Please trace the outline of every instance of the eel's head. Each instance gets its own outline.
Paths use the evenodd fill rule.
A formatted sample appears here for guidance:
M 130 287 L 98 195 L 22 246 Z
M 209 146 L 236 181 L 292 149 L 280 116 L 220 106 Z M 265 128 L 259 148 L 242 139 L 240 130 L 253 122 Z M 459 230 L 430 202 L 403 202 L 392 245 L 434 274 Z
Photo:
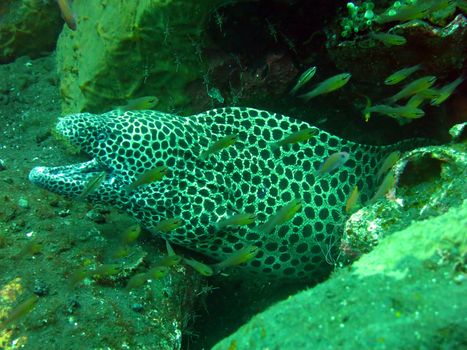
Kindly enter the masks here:
M 91 160 L 76 164 L 53 167 L 38 166 L 32 169 L 29 175 L 30 181 L 39 186 L 56 193 L 71 197 L 82 197 L 87 200 L 110 203 L 114 201 L 121 194 L 122 182 L 125 175 L 122 162 L 122 157 L 118 155 L 118 144 L 123 142 L 114 119 L 116 116 L 111 113 L 96 115 L 85 113 L 73 114 L 60 118 L 54 131 L 56 137 L 72 147 L 77 148 L 87 155 L 91 157 Z M 105 171 L 104 180 L 94 189 L 84 196 L 86 188 L 89 188 L 89 184 Z M 119 122 L 122 127 L 126 123 Z

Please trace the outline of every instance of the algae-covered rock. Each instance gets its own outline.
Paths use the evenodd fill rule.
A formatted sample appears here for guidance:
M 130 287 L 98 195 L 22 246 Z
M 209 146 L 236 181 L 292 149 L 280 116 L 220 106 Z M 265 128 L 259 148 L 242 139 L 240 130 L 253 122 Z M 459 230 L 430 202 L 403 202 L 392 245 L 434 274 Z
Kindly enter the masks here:
M 446 75 L 452 71 L 459 71 L 464 66 L 467 37 L 467 20 L 463 14 L 459 14 L 443 27 L 438 27 L 422 20 L 412 21 L 396 25 L 391 28 L 380 28 L 381 33 L 387 32 L 399 35 L 405 38 L 407 42 L 403 45 L 389 45 L 374 39 L 368 34 L 372 31 L 364 33 L 352 40 L 337 41 L 339 36 L 332 32 L 327 43 L 328 53 L 337 66 L 344 71 L 351 70 L 354 78 L 365 81 L 383 81 L 390 74 L 402 67 L 422 63 L 425 70 L 431 74 L 438 76 Z
M 457 124 L 450 128 L 449 133 L 454 142 L 455 141 L 462 138 L 466 128 L 467 122 L 462 122 L 464 123 Z
M 192 1 L 170 0 L 149 0 L 120 2 L 102 0 L 98 1 L 74 1 L 74 9 L 78 17 L 77 31 L 64 31 L 59 39 L 57 49 L 58 67 L 61 77 L 60 87 L 63 100 L 62 108 L 64 113 L 87 111 L 101 111 L 111 109 L 112 105 L 122 104 L 125 100 L 136 97 L 149 95 L 158 97 L 160 102 L 155 108 L 162 110 L 174 109 L 188 104 L 189 99 L 185 92 L 188 85 L 202 76 L 204 64 L 201 54 L 205 41 L 204 22 L 210 11 L 218 4 L 225 1 L 216 0 Z
M 27 55 L 33 58 L 50 51 L 54 48 L 56 40 L 64 22 L 60 19 L 60 13 L 55 1 L 39 0 L 2 0 L 0 7 L 0 63 L 8 63 L 23 55 Z
M 467 225 L 467 201 L 459 207 L 452 209 L 441 216 L 412 224 L 411 226 L 384 239 L 376 249 L 356 262 L 348 269 L 340 270 L 327 281 L 277 304 L 255 317 L 236 332 L 216 345 L 214 350 L 229 349 L 397 349 L 458 349 L 467 347 L 465 336 L 467 329 L 467 318 L 465 312 L 467 305 L 466 263 L 467 243 L 465 233 Z
M 409 226 L 413 221 L 422 220 L 432 216 L 437 216 L 461 204 L 463 200 L 467 200 L 467 189 L 465 185 L 465 179 L 467 175 L 467 153 L 465 143 L 455 145 L 433 146 L 419 148 L 406 153 L 393 167 L 397 185 L 389 193 L 387 198 L 382 198 L 374 204 L 367 204 L 351 216 L 346 222 L 340 248 L 343 260 L 355 258 L 372 250 L 383 237 Z

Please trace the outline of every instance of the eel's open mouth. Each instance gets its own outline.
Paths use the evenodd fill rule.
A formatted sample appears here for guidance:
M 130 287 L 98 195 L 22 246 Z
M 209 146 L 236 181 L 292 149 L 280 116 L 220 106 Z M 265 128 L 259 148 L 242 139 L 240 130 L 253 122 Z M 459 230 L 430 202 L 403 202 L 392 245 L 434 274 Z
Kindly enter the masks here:
M 92 179 L 96 177 L 100 173 L 105 172 L 109 172 L 105 169 L 94 159 L 89 161 L 75 164 L 53 167 L 49 167 L 39 166 L 32 169 L 29 174 L 29 180 L 36 185 L 53 192 L 67 196 L 74 197 L 80 196 Z M 106 177 L 100 185 L 104 187 L 113 184 L 115 178 L 108 173 Z
M 29 180 L 36 185 L 43 188 L 62 195 L 73 197 L 77 197 L 81 195 L 91 181 L 100 173 L 105 172 L 106 176 L 99 186 L 103 188 L 106 186 L 112 185 L 115 179 L 111 174 L 111 170 L 102 165 L 95 157 L 91 160 L 75 164 L 52 167 L 39 166 L 32 169 L 29 174 Z M 57 138 L 65 143 L 66 147 L 79 147 L 80 138 L 75 129 L 71 128 L 68 122 L 72 116 L 67 116 L 59 119 L 54 132 Z

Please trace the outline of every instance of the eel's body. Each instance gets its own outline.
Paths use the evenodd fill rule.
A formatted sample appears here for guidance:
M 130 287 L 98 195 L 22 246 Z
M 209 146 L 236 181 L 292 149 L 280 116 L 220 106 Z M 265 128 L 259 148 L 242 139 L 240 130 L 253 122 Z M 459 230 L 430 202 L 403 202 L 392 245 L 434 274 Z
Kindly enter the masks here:
M 151 111 L 120 112 L 114 111 L 99 115 L 84 113 L 66 116 L 60 119 L 56 129 L 59 134 L 93 158 L 90 162 L 59 167 L 35 167 L 28 176 L 33 183 L 57 193 L 73 197 L 79 196 L 91 178 L 98 172 L 106 171 L 107 176 L 97 189 L 86 197 L 88 201 L 110 204 L 125 210 L 149 230 L 163 219 L 181 217 L 184 223 L 180 228 L 159 235 L 171 242 L 201 253 L 219 262 L 229 254 L 249 245 L 257 245 L 261 250 L 244 268 L 273 278 L 300 279 L 314 278 L 330 270 L 330 264 L 336 256 L 345 218 L 344 205 L 354 186 L 358 185 L 364 201 L 373 194 L 377 185 L 375 175 L 382 159 L 399 146 L 367 146 L 344 140 L 318 129 L 318 134 L 306 142 L 296 143 L 271 151 L 271 145 L 296 131 L 311 127 L 307 123 L 281 115 L 248 108 L 224 108 L 186 117 Z M 302 199 L 303 207 L 291 220 L 274 228 L 272 232 L 265 234 L 259 228 L 284 205 L 297 198 Z M 163 164 L 171 170 L 163 180 L 138 187 L 130 193 L 124 189 L 141 173 Z M 216 222 L 233 214 L 247 212 L 257 214 L 256 225 L 228 227 L 216 231 Z M 318 170 L 324 159 L 336 152 L 348 152 L 349 158 L 344 165 L 330 173 L 319 175 Z M 236 143 L 202 161 L 199 156 L 214 141 L 231 134 L 238 134 Z

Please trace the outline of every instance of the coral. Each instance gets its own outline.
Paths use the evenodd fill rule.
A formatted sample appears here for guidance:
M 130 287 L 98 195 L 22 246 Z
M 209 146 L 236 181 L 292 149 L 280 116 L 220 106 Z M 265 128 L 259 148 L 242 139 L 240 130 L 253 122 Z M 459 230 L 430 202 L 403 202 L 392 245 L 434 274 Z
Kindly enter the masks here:
M 187 2 L 178 0 L 166 1 L 145 1 L 118 3 L 101 0 L 90 2 L 75 2 L 75 10 L 78 15 L 76 31 L 64 30 L 59 39 L 57 49 L 58 68 L 61 74 L 60 90 L 63 97 L 62 109 L 66 113 L 84 111 L 103 111 L 111 109 L 113 105 L 124 104 L 127 99 L 149 95 L 159 97 L 160 103 L 156 106 L 160 110 L 172 110 L 188 104 L 190 98 L 186 93 L 188 85 L 197 79 L 206 66 L 201 55 L 205 41 L 204 23 L 211 10 L 222 1 Z M 117 16 L 120 21 L 114 21 Z
M 371 1 L 365 1 L 359 5 L 355 3 L 351 2 L 347 2 L 348 17 L 343 17 L 340 22 L 342 29 L 340 36 L 344 38 L 348 38 L 353 35 L 362 32 L 366 30 L 371 29 L 375 16 L 374 11 L 374 3 Z
M 467 19 L 461 13 L 444 27 L 439 28 L 423 21 L 410 22 L 399 24 L 393 27 L 392 31 L 406 38 L 408 44 L 400 46 L 386 46 L 367 37 L 360 37 L 351 41 L 337 41 L 334 36 L 330 35 L 327 44 L 329 55 L 336 65 L 344 71 L 351 71 L 354 78 L 364 81 L 382 82 L 389 75 L 399 68 L 420 63 L 432 74 L 437 75 L 445 74 L 462 67 L 465 57 L 465 44 L 467 36 Z

